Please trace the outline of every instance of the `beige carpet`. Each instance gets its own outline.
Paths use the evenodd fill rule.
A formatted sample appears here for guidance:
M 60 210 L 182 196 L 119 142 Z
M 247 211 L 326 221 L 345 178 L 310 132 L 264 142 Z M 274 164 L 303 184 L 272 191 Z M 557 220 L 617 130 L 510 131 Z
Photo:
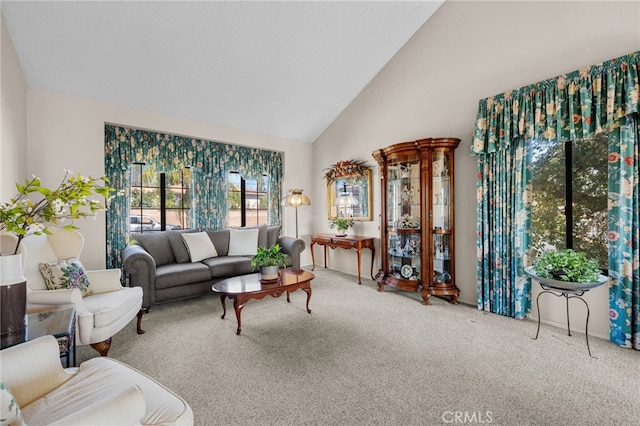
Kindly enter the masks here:
M 478 311 L 475 307 L 449 304 L 435 297 L 431 306 L 420 305 L 418 294 L 390 290 L 378 294 L 374 281 L 366 280 L 359 286 L 356 277 L 316 267 L 310 315 L 305 312 L 305 292 L 292 292 L 290 305 L 284 297 L 250 301 L 244 309 L 242 335 L 235 336 L 236 320 L 229 300 L 226 320 L 221 320 L 220 298 L 213 295 L 156 306 L 143 320 L 144 335 L 136 335 L 134 322 L 114 337 L 109 355 L 147 373 L 185 398 L 192 405 L 197 425 L 427 425 L 456 424 L 531 425 L 640 425 L 640 353 L 591 336 L 592 359 L 587 352 L 583 333 L 568 337 L 565 330 L 542 324 L 540 339 L 534 341 L 536 322 L 520 321 Z M 78 347 L 78 362 L 97 356 L 90 347 Z

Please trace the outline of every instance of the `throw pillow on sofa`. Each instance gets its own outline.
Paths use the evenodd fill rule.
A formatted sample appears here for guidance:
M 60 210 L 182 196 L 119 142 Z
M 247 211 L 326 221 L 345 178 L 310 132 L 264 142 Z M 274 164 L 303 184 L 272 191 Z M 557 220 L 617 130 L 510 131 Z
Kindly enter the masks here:
M 259 230 L 257 229 L 230 229 L 230 238 L 228 256 L 254 256 L 257 252 Z
M 90 282 L 83 265 L 78 259 L 70 258 L 71 259 L 61 260 L 56 262 L 44 263 L 39 263 L 39 270 L 47 287 L 49 290 L 66 289 L 72 289 L 77 288 L 81 290 L 83 297 L 90 295 L 94 292 L 90 287 Z
M 200 232 L 200 229 L 183 229 L 179 230 L 167 230 L 166 233 L 172 250 L 175 258 L 176 263 L 186 263 L 190 262 L 190 257 L 187 248 L 183 239 L 181 235 L 185 233 L 193 233 Z
M 217 257 L 218 254 L 212 241 L 206 232 L 199 232 L 195 233 L 188 233 L 182 234 L 182 238 L 186 246 L 192 263 L 201 261 L 208 258 Z

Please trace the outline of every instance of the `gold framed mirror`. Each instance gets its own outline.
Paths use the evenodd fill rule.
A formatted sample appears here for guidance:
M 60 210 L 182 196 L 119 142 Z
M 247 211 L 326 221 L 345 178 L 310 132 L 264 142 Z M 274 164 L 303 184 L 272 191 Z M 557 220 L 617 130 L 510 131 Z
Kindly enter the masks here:
M 328 216 L 329 220 L 337 216 L 348 217 L 358 221 L 372 221 L 372 173 L 370 169 L 366 169 L 362 175 L 343 176 L 334 180 L 327 184 L 327 194 Z

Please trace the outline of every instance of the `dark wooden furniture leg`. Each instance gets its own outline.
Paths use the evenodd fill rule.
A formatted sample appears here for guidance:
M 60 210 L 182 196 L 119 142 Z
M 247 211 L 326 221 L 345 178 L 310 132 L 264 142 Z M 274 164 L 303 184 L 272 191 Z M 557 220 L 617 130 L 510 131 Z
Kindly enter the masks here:
M 237 329 L 236 334 L 240 336 L 241 330 L 241 314 L 242 310 L 246 304 L 246 301 L 242 303 L 238 303 L 238 297 L 234 297 L 234 308 L 236 316 L 237 322 Z
M 306 305 L 306 309 L 309 314 L 311 314 L 311 310 L 309 309 L 309 305 L 311 297 L 312 291 L 310 287 L 310 286 L 308 287 L 303 287 L 302 289 L 306 292 L 307 296 Z
M 95 350 L 102 356 L 107 356 L 109 350 L 111 345 L 112 339 L 111 337 L 101 342 L 90 344 L 91 347 Z
M 220 294 L 220 298 L 222 305 L 223 311 L 223 315 L 222 313 L 221 319 L 224 319 L 226 315 L 226 308 L 225 301 L 227 296 L 225 295 L 227 294 Z
M 146 308 L 142 307 L 138 313 L 137 316 L 137 334 L 143 334 L 146 332 L 141 328 L 141 324 L 143 315 L 144 314 L 149 312 L 149 308 Z
M 373 274 L 373 267 L 375 256 L 375 248 L 372 244 L 372 246 L 370 246 L 371 252 L 371 267 L 370 274 L 372 279 L 375 280 L 375 278 Z

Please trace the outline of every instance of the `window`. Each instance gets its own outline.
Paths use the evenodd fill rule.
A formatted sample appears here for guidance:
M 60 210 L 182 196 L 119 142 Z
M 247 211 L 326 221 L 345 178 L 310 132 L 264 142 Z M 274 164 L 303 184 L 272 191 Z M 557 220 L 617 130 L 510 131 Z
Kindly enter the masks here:
M 192 224 L 190 211 L 191 199 L 190 190 L 191 184 L 190 169 L 173 170 L 167 173 L 157 173 L 155 167 L 136 162 L 131 169 L 129 226 L 131 232 L 143 232 L 176 229 L 191 228 Z
M 229 227 L 252 226 L 264 224 L 268 224 L 268 177 L 265 175 L 257 179 L 244 179 L 238 172 L 230 172 L 228 179 L 228 210 L 227 223 Z
M 608 227 L 607 210 L 608 172 L 607 167 L 608 137 L 605 133 L 594 137 L 562 143 L 535 141 L 532 145 L 532 182 L 533 192 L 532 215 L 532 240 L 534 256 L 538 256 L 547 250 L 569 248 L 584 252 L 589 257 L 595 259 L 602 270 L 608 268 L 608 254 L 607 235 Z

